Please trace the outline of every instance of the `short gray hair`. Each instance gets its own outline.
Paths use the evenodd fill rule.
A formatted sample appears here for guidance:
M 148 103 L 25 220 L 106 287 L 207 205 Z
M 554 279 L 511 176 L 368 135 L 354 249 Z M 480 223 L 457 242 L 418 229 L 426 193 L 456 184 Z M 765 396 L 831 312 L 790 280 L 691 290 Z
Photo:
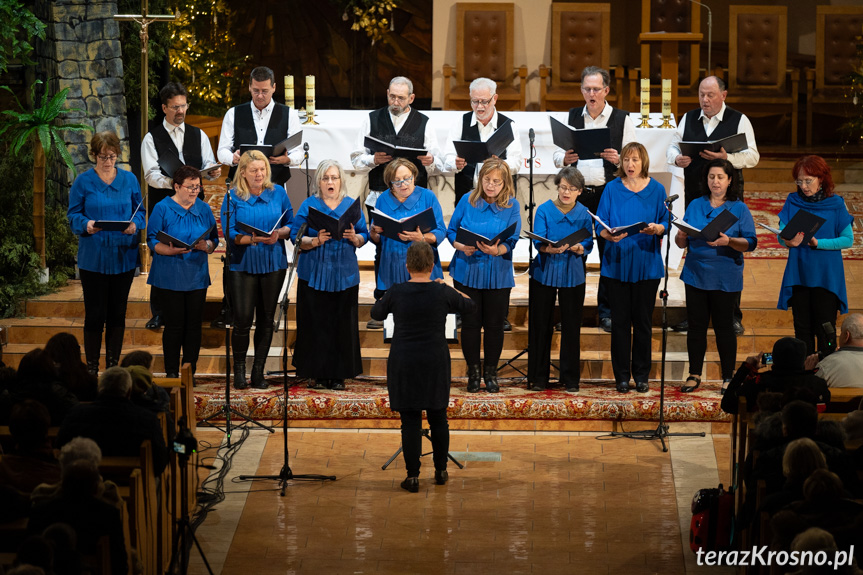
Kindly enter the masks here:
M 393 86 L 394 84 L 399 85 L 404 85 L 408 87 L 409 94 L 414 94 L 413 86 L 412 82 L 406 77 L 402 76 L 396 76 L 389 82 L 388 88 Z
M 326 159 L 319 163 L 315 173 L 315 187 L 314 196 L 321 198 L 321 183 L 324 176 L 331 167 L 336 167 L 338 170 L 341 183 L 339 198 L 340 200 L 347 196 L 347 185 L 345 181 L 345 173 L 338 161 L 331 159 Z
M 581 78 L 582 84 L 587 76 L 596 75 L 600 75 L 603 83 L 603 87 L 608 87 L 610 84 L 610 76 L 608 71 L 602 68 L 595 66 L 588 66 L 583 69 L 581 74 Z
M 488 78 L 480 77 L 472 81 L 469 87 L 469 93 L 479 89 L 487 88 L 492 96 L 496 94 L 496 90 L 497 86 L 496 82 Z
M 101 464 L 102 456 L 102 452 L 98 445 L 94 440 L 84 437 L 75 437 L 61 448 L 59 456 L 59 462 L 62 468 L 76 461 L 83 460 L 90 461 L 97 465 Z
M 863 314 L 857 313 L 852 313 L 845 318 L 842 324 L 841 329 L 843 333 L 848 333 L 852 339 L 863 339 Z
M 579 170 L 573 166 L 566 166 L 555 176 L 554 183 L 557 187 L 564 180 L 571 185 L 580 191 L 584 189 L 585 182 L 583 176 Z
M 100 376 L 98 384 L 98 393 L 101 396 L 116 397 L 127 397 L 131 391 L 132 383 L 131 375 L 127 369 L 117 366 L 106 369 Z

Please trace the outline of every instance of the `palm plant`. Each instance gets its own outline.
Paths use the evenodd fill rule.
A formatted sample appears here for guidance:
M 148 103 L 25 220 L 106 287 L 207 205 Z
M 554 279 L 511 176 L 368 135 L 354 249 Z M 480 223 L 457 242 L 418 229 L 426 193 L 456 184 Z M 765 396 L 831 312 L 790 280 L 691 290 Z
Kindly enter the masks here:
M 40 105 L 29 112 L 22 104 L 8 86 L 0 86 L 14 95 L 16 103 L 21 111 L 4 110 L 0 119 L 0 136 L 4 136 L 10 140 L 12 153 L 17 156 L 28 141 L 32 141 L 34 150 L 33 195 L 33 219 L 35 246 L 40 258 L 42 268 L 46 267 L 45 248 L 45 177 L 46 157 L 51 160 L 57 153 L 73 174 L 77 172 L 74 163 L 63 138 L 63 132 L 92 130 L 90 126 L 83 124 L 58 124 L 57 120 L 66 114 L 84 111 L 78 108 L 64 109 L 69 88 L 65 88 L 50 98 L 47 90 L 43 93 Z M 37 79 L 31 87 L 31 101 L 36 102 L 36 88 L 43 82 Z

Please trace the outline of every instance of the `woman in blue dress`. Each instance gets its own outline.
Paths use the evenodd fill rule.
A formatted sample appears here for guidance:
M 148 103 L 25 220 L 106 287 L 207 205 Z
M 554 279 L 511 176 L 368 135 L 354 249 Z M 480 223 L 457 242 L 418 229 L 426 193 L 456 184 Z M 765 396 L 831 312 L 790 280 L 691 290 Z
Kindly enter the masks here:
M 145 227 L 145 209 L 141 206 L 142 198 L 138 181 L 130 172 L 116 168 L 116 163 L 121 153 L 120 139 L 113 132 L 98 132 L 91 138 L 90 153 L 96 163 L 95 167 L 81 174 L 71 186 L 67 215 L 71 230 L 79 236 L 78 265 L 85 305 L 84 346 L 88 370 L 94 374 L 98 373 L 103 329 L 105 333 L 106 367 L 116 366 L 120 358 L 124 336 L 126 309 L 130 288 L 139 259 L 137 231 Z M 131 221 L 123 231 L 102 230 L 94 225 L 98 221 Z
M 510 293 L 514 285 L 512 253 L 520 234 L 521 214 L 519 202 L 515 198 L 515 188 L 509 167 L 504 160 L 494 158 L 486 161 L 480 169 L 477 187 L 458 201 L 447 230 L 447 238 L 456 250 L 449 268 L 456 289 L 468 295 L 476 305 L 475 311 L 462 315 L 461 346 L 468 368 L 467 392 L 480 392 L 481 376 L 489 393 L 498 393 L 497 366 L 504 342 L 504 322 L 508 310 Z M 472 246 L 456 241 L 459 227 L 488 238 L 493 238 L 515 223 L 513 234 L 508 237 L 490 244 L 481 241 Z M 481 372 L 480 345 L 481 329 L 483 333 L 483 368 Z
M 613 229 L 643 222 L 648 226 L 631 236 L 626 233 L 612 234 L 601 225 L 597 225 L 600 235 L 607 241 L 602 264 L 602 276 L 606 278 L 611 306 L 611 359 L 617 390 L 622 393 L 628 393 L 630 378 L 634 379 L 637 392 L 648 392 L 651 363 L 652 316 L 655 305 L 657 289 L 664 272 L 660 252 L 662 236 L 667 232 L 663 223 L 667 217 L 665 205 L 666 191 L 660 183 L 649 177 L 649 156 L 643 145 L 633 142 L 624 146 L 620 154 L 621 162 L 617 178 L 607 184 L 597 210 L 597 217 Z
M 688 248 L 684 268 L 680 277 L 685 286 L 688 323 L 687 344 L 689 363 L 689 376 L 681 390 L 686 393 L 694 391 L 700 386 L 707 343 L 707 327 L 712 320 L 720 360 L 723 389 L 732 378 L 736 367 L 737 339 L 733 325 L 736 303 L 743 286 L 744 252 L 755 250 L 757 243 L 754 222 L 749 210 L 740 198 L 740 183 L 735 180 L 735 168 L 726 159 L 715 159 L 705 165 L 701 182 L 703 195 L 689 203 L 683 221 L 695 228 L 702 229 L 726 210 L 739 219 L 713 242 L 689 237 L 682 229 L 676 233 L 675 242 L 682 249 Z
M 368 239 L 368 231 L 364 217 L 360 211 L 358 220 L 345 231 L 341 239 L 333 238 L 328 231 L 309 228 L 302 240 L 297 272 L 297 338 L 293 361 L 298 377 L 312 379 L 309 388 L 344 390 L 344 380 L 362 373 L 358 323 L 358 289 L 360 276 L 356 252 Z M 347 195 L 344 173 L 339 163 L 334 160 L 324 160 L 318 166 L 315 176 L 316 193 L 303 202 L 298 211 L 292 227 L 292 238 L 295 243 L 297 231 L 307 222 L 311 208 L 338 219 L 351 207 L 355 200 Z
M 789 249 L 777 308 L 785 310 L 792 307 L 795 337 L 807 343 L 807 354 L 815 354 L 817 341 L 817 351 L 827 351 L 827 337 L 822 324 L 830 323 L 835 331 L 837 313 L 848 313 L 845 277 L 841 251 L 853 245 L 852 217 L 849 213 L 843 199 L 835 194 L 830 168 L 821 156 L 809 155 L 797 160 L 792 171 L 798 190 L 789 195 L 779 215 L 780 229 L 784 228 L 799 210 L 810 212 L 826 220 L 807 245 L 801 245 L 803 234 L 799 234 L 790 241 L 778 241 Z
M 201 346 L 202 318 L 207 289 L 210 284 L 208 257 L 218 245 L 218 233 L 214 216 L 209 205 L 197 197 L 201 188 L 201 172 L 192 166 L 183 166 L 175 172 L 173 180 L 174 195 L 163 199 L 153 209 L 147 229 L 148 246 L 154 254 L 148 282 L 163 305 L 164 328 L 162 338 L 165 371 L 167 377 L 179 377 L 180 365 L 190 363 L 194 374 Z M 161 231 L 187 244 L 198 240 L 190 249 L 163 243 L 156 238 Z M 203 239 L 197 240 L 208 230 L 208 234 Z M 183 356 L 180 361 L 181 347 Z
M 230 244 L 231 261 L 228 283 L 234 323 L 231 341 L 233 352 L 235 388 L 246 389 L 246 355 L 248 350 L 253 314 L 255 319 L 254 356 L 251 379 L 252 388 L 265 389 L 269 386 L 262 375 L 274 331 L 274 316 L 287 268 L 287 258 L 284 240 L 289 236 L 294 212 L 284 187 L 272 183 L 270 165 L 263 153 L 255 150 L 244 153 L 240 159 L 235 178 L 235 188 L 229 191 L 222 204 L 222 226 L 226 239 Z M 239 229 L 238 222 L 266 231 L 273 230 L 267 235 L 260 235 Z M 228 225 L 226 209 L 230 206 L 230 225 Z
M 561 331 L 559 361 L 560 383 L 568 392 L 578 392 L 580 379 L 580 334 L 585 293 L 585 271 L 584 260 L 593 247 L 592 220 L 586 208 L 576 201 L 584 187 L 584 177 L 573 165 L 562 169 L 554 179 L 558 192 L 558 199 L 545 201 L 536 211 L 535 234 L 556 242 L 584 228 L 592 232 L 582 242 L 558 247 L 534 240 L 537 254 L 530 266 L 529 298 L 528 379 L 535 391 L 545 390 L 549 385 L 551 345 L 554 328 L 553 314 L 556 298 L 560 306 Z

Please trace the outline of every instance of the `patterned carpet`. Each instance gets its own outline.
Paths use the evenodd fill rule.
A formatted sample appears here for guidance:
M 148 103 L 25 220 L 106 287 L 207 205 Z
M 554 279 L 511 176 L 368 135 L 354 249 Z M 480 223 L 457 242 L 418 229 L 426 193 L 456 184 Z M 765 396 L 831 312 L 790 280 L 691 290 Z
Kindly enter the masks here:
M 651 382 L 651 390 L 644 394 L 634 392 L 619 394 L 609 382 L 590 381 L 582 382 L 580 393 L 572 394 L 557 389 L 540 392 L 529 391 L 519 380 L 501 380 L 501 393 L 466 393 L 466 380 L 453 381 L 448 412 L 449 419 L 501 420 L 658 420 L 660 392 L 658 382 Z M 377 378 L 359 378 L 347 382 L 345 391 L 311 390 L 302 382 L 290 381 L 288 408 L 290 420 L 328 420 L 397 419 L 398 414 L 390 410 L 385 380 Z M 685 395 L 679 392 L 679 382 L 666 384 L 665 418 L 669 421 L 728 421 L 729 417 L 719 409 L 718 382 L 705 382 L 697 392 Z M 281 383 L 277 377 L 270 379 L 271 387 L 267 390 L 231 390 L 231 404 L 234 409 L 256 420 L 278 420 L 282 418 L 283 398 Z M 199 421 L 219 411 L 225 405 L 224 378 L 198 377 L 195 389 L 196 414 Z

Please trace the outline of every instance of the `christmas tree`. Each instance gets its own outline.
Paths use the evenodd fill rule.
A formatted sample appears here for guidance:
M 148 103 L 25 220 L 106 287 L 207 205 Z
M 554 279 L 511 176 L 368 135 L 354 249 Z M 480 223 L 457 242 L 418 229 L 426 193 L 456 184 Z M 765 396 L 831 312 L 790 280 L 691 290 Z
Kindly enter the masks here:
M 854 112 L 850 119 L 842 126 L 843 130 L 848 136 L 848 143 L 856 143 L 863 140 L 863 36 L 857 36 L 856 51 L 857 49 L 858 62 L 856 67 L 849 77 L 851 100 L 854 107 Z

